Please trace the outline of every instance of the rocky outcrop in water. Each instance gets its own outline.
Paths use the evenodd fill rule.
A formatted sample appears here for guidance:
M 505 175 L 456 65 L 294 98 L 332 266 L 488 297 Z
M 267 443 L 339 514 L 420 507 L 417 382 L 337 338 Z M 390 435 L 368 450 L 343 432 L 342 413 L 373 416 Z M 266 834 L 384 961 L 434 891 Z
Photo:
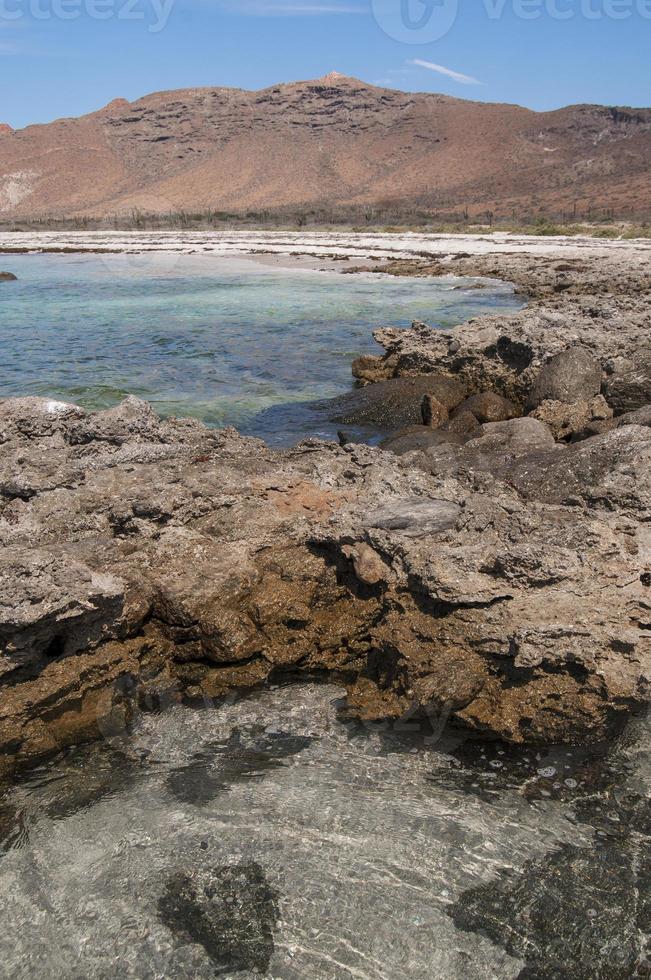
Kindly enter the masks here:
M 409 330 L 379 328 L 374 335 L 386 353 L 374 359 L 367 356 L 354 364 L 352 373 L 363 380 L 420 375 L 435 372 L 453 375 L 474 391 L 493 390 L 523 406 L 533 398 L 534 386 L 541 385 L 539 400 L 588 400 L 601 390 L 616 414 L 633 410 L 651 402 L 651 348 L 647 337 L 651 313 L 651 271 L 645 252 L 633 253 L 587 261 L 573 260 L 567 264 L 545 257 L 502 254 L 448 256 L 444 261 L 427 258 L 396 261 L 384 270 L 399 275 L 446 275 L 497 276 L 514 282 L 519 292 L 531 298 L 528 306 L 516 314 L 473 319 L 451 331 L 434 329 L 419 321 Z

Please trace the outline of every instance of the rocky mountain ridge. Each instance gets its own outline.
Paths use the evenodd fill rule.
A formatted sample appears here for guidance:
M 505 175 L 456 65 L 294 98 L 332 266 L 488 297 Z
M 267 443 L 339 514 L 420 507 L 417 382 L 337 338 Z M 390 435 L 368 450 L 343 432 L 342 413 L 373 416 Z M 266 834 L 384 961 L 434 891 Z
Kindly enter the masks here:
M 132 103 L 120 98 L 92 114 L 15 131 L 7 127 L 0 130 L 0 218 L 119 214 L 137 209 L 147 212 L 263 209 L 394 205 L 434 210 L 534 214 L 544 210 L 612 209 L 623 214 L 645 212 L 651 205 L 651 184 L 648 163 L 651 152 L 651 109 L 578 105 L 540 114 L 518 106 L 471 102 L 440 95 L 387 90 L 334 73 L 317 80 L 278 85 L 256 92 L 225 88 L 190 89 L 152 94 Z

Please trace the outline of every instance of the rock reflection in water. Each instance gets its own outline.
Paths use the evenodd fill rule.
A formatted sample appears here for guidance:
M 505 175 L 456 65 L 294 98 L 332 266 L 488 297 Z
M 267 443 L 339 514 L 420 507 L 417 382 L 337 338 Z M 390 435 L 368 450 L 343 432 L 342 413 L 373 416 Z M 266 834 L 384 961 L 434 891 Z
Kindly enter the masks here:
M 251 698 L 203 710 L 177 708 L 143 718 L 130 738 L 72 752 L 16 784 L 2 802 L 0 876 L 5 928 L 0 935 L 0 956 L 7 977 L 208 977 L 360 980 L 479 980 L 524 977 L 613 978 L 646 974 L 642 934 L 647 930 L 649 735 L 641 721 L 614 748 L 527 750 L 463 739 L 457 731 L 435 742 L 421 733 L 341 721 L 338 687 L 303 684 L 261 692 Z
M 261 777 L 266 771 L 281 767 L 283 759 L 299 753 L 311 743 L 312 738 L 279 732 L 266 733 L 262 726 L 256 726 L 245 732 L 235 728 L 225 743 L 218 742 L 209 744 L 205 749 L 195 755 L 190 763 L 171 772 L 167 780 L 168 788 L 178 800 L 199 805 L 205 804 L 234 783 L 243 779 Z

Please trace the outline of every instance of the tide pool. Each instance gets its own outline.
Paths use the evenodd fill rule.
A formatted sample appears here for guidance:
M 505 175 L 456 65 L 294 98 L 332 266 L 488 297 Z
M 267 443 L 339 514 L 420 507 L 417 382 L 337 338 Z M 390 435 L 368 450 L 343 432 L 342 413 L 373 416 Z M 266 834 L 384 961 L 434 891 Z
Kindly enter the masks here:
M 362 352 L 381 352 L 370 333 L 379 326 L 407 327 L 415 318 L 446 329 L 474 316 L 516 310 L 523 304 L 508 284 L 492 282 L 477 290 L 477 280 L 399 278 L 370 274 L 353 275 L 266 266 L 250 259 L 196 255 L 36 255 L 4 256 L 1 267 L 18 275 L 18 281 L 0 286 L 0 329 L 3 351 L 0 397 L 42 395 L 76 402 L 90 409 L 108 407 L 130 393 L 150 401 L 161 415 L 192 416 L 214 426 L 232 425 L 275 444 L 290 444 L 307 435 L 333 436 L 327 428 L 316 432 L 308 403 L 345 392 L 351 388 L 351 361 Z M 281 405 L 292 405 L 291 411 L 267 411 Z

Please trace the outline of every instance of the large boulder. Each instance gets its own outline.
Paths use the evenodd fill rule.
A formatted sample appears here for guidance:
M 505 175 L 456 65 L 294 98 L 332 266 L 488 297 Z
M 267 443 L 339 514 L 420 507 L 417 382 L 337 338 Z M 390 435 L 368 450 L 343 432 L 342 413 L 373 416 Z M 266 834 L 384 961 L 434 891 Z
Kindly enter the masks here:
M 13 281 L 17 281 L 17 276 L 9 272 L 0 272 L 0 282 Z
M 501 422 L 516 418 L 521 415 L 519 408 L 514 403 L 494 392 L 488 391 L 470 396 L 453 411 L 453 418 L 466 412 L 472 413 L 479 423 Z
M 601 365 L 591 352 L 581 347 L 575 346 L 561 352 L 553 357 L 542 367 L 531 389 L 527 404 L 530 409 L 534 409 L 544 401 L 571 403 L 590 400 L 600 393 L 602 378 Z
M 635 521 L 645 522 L 651 511 L 651 430 L 637 425 L 628 425 L 565 447 L 515 460 L 509 468 L 502 467 L 499 472 L 526 499 L 602 510 L 611 514 L 625 514 Z M 640 550 L 636 552 L 642 573 L 651 560 L 643 532 L 640 538 Z
M 498 422 L 494 422 L 483 425 L 476 436 L 466 443 L 467 453 L 494 453 L 507 455 L 542 449 L 550 449 L 554 447 L 554 440 L 551 431 L 544 423 L 532 418 L 519 418 Z
M 444 445 L 461 445 L 465 440 L 464 436 L 441 428 L 437 429 L 430 426 L 422 426 L 417 425 L 405 427 L 394 432 L 380 442 L 380 448 L 401 455 L 416 451 L 426 451 L 433 447 L 438 447 Z
M 612 359 L 607 363 L 603 391 L 606 398 L 617 414 L 633 412 L 651 403 L 651 347 L 646 347 L 626 355 Z

